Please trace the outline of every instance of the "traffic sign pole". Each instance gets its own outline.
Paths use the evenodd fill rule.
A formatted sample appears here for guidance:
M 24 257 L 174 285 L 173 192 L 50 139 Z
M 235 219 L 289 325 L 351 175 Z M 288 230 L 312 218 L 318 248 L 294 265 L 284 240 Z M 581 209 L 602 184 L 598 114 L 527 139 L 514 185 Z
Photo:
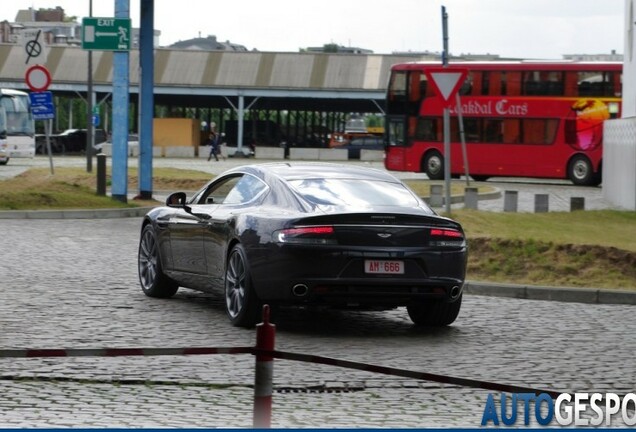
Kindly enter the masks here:
M 445 195 L 445 206 L 446 212 L 449 216 L 451 213 L 451 200 L 450 163 L 451 159 L 450 136 L 450 111 L 448 105 L 444 107 L 443 116 L 444 149 L 444 173 Z M 444 68 L 447 68 L 448 62 L 448 35 L 447 20 L 448 16 L 446 12 L 446 8 L 442 6 L 443 46 L 442 63 Z M 434 80 L 432 81 L 435 83 L 438 81 Z
M 41 65 L 35 65 L 28 68 L 25 75 L 25 80 L 27 85 L 33 93 L 29 94 L 31 105 L 31 112 L 34 120 L 45 120 L 45 135 L 47 150 L 49 156 L 50 170 L 53 176 L 54 170 L 50 140 L 52 124 L 52 120 L 55 116 L 55 112 L 51 92 L 46 91 L 51 83 L 51 76 L 47 68 Z
M 54 170 L 52 154 L 50 138 L 51 137 L 52 123 L 52 119 L 48 119 L 50 120 L 45 120 L 45 136 L 48 155 L 49 157 L 50 171 L 52 175 L 54 174 Z

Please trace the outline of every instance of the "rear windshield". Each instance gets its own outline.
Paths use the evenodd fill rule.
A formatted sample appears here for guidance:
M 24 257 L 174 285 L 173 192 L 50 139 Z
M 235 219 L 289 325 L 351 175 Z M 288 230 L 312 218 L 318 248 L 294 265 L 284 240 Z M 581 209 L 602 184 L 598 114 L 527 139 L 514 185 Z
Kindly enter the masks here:
M 332 179 L 312 179 L 294 180 L 288 181 L 305 199 L 315 204 L 322 205 L 373 206 L 381 205 L 386 206 L 396 206 L 411 207 L 420 206 L 421 202 L 403 184 L 355 179 Z

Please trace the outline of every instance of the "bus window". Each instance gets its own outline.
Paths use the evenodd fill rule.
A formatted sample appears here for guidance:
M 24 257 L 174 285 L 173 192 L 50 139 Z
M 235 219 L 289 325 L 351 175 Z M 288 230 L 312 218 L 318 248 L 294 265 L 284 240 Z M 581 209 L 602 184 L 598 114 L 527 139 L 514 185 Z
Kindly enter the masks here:
M 611 72 L 590 71 L 588 72 L 578 72 L 578 96 L 593 96 L 598 97 L 603 96 L 614 97 L 616 96 L 615 85 L 615 73 Z
M 414 138 L 419 140 L 428 141 L 438 141 L 437 136 L 437 123 L 435 118 L 429 118 L 420 117 L 418 120 L 415 134 Z
M 478 94 L 475 89 L 475 93 L 473 93 L 473 83 L 474 81 L 472 72 L 469 72 L 464 82 L 460 87 L 458 92 L 462 96 L 474 94 Z
M 409 95 L 408 102 L 419 101 L 424 96 L 426 91 L 427 83 L 425 76 L 423 81 L 422 78 L 422 74 L 417 71 L 409 72 L 409 89 L 408 87 Z
M 421 102 L 427 91 L 427 82 L 425 74 L 424 74 L 419 71 L 409 71 L 408 98 L 408 115 L 418 115 Z
M 520 132 L 521 128 L 520 126 L 521 120 L 517 118 L 508 118 L 503 120 L 502 135 L 503 143 L 510 144 L 516 144 L 520 142 Z
M 502 132 L 503 128 L 503 121 L 499 119 L 485 119 L 484 135 L 483 140 L 485 142 L 495 143 L 499 143 L 503 142 L 503 136 Z
M 483 83 L 482 78 L 482 71 L 475 71 L 469 73 L 473 88 L 472 89 L 472 95 L 478 95 L 482 94 L 482 89 L 481 87 Z
M 521 72 L 508 72 L 506 76 L 506 94 L 510 96 L 517 96 L 521 95 Z
M 490 75 L 491 75 L 489 71 L 483 71 L 482 73 L 481 82 L 482 80 L 481 87 L 481 95 L 487 95 L 489 94 L 490 84 Z
M 568 96 L 570 97 L 579 95 L 579 89 L 578 91 L 579 81 L 579 73 L 572 71 L 566 71 L 564 74 L 564 96 Z
M 464 118 L 463 123 L 465 139 L 466 142 L 481 142 L 481 124 L 480 119 L 476 118 Z M 457 139 L 452 140 L 459 142 L 461 139 L 458 134 Z
M 543 94 L 547 95 L 558 96 L 562 96 L 564 92 L 563 89 L 563 72 L 559 71 L 547 71 L 541 73 L 542 90 L 544 90 Z
M 563 72 L 559 71 L 528 71 L 523 74 L 523 95 L 539 95 L 544 96 L 548 95 L 559 96 L 563 96 Z
M 558 119 L 524 119 L 522 122 L 523 137 L 522 144 L 553 144 L 558 124 Z
M 406 95 L 406 72 L 394 72 L 391 77 L 391 80 L 389 88 L 389 99 L 404 99 Z
M 621 97 L 622 95 L 622 73 L 618 72 L 614 73 L 610 73 L 610 76 L 614 75 L 613 76 L 613 81 L 614 92 L 613 96 L 616 97 Z
M 402 146 L 406 145 L 405 132 L 405 127 L 403 118 L 392 118 L 388 120 L 387 134 L 388 136 L 388 144 L 391 146 Z
M 475 143 L 480 142 L 481 138 L 481 122 L 479 118 L 463 117 L 463 125 L 465 142 Z M 453 142 L 460 142 L 461 140 L 458 118 L 452 116 L 450 126 L 450 134 L 451 132 L 450 140 Z
M 407 83 L 407 73 L 399 71 L 391 74 L 387 97 L 388 111 L 395 114 L 404 114 L 406 109 Z
M 503 95 L 507 95 L 507 72 L 503 71 L 500 75 L 500 94 Z
M 502 84 L 502 80 L 505 81 L 505 75 L 502 79 L 502 75 L 506 72 L 494 71 L 489 74 L 489 95 L 506 95 L 501 91 L 505 91 L 505 84 Z

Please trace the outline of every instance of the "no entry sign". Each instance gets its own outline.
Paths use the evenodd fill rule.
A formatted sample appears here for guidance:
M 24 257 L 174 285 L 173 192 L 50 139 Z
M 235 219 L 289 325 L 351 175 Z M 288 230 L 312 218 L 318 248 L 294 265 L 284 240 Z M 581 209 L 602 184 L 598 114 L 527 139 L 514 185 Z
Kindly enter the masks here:
M 30 90 L 35 92 L 39 92 L 47 90 L 51 82 L 51 77 L 49 72 L 44 66 L 40 65 L 35 65 L 28 68 L 25 75 L 25 79 L 26 83 Z

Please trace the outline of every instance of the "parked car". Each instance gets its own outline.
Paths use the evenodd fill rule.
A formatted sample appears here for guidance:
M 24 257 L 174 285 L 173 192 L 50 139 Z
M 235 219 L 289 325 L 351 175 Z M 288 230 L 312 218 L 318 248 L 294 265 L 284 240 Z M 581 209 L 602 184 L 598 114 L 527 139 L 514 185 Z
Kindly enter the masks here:
M 340 148 L 348 150 L 348 159 L 360 159 L 360 154 L 362 149 L 371 150 L 384 150 L 384 142 L 382 137 L 378 136 L 366 136 L 352 139 L 349 143 L 344 145 Z
M 143 219 L 138 254 L 138 269 L 141 288 L 148 297 L 172 297 L 180 287 L 223 293 L 228 318 L 235 326 L 253 326 L 259 319 L 262 305 L 325 305 L 336 308 L 387 309 L 405 306 L 413 322 L 420 325 L 442 326 L 452 323 L 459 313 L 466 267 L 467 251 L 465 236 L 459 223 L 438 215 L 402 182 L 385 171 L 348 165 L 307 163 L 271 163 L 249 165 L 229 170 L 212 180 L 187 200 L 185 192 L 175 192 L 168 196 L 166 205 L 152 210 Z
M 137 156 L 139 152 L 139 138 L 137 134 L 129 134 L 127 140 L 127 152 L 128 156 Z M 112 145 L 113 147 L 112 137 L 113 136 L 109 137 L 107 142 L 100 143 L 95 145 L 96 151 L 103 153 L 107 155 L 112 155 Z
M 87 129 L 67 129 L 60 133 L 51 136 L 50 139 L 52 153 L 85 153 L 86 147 L 87 133 Z M 92 151 L 96 152 L 100 145 L 108 140 L 108 135 L 104 129 L 94 129 L 95 141 L 95 149 Z M 36 154 L 47 154 L 45 135 L 36 135 Z

